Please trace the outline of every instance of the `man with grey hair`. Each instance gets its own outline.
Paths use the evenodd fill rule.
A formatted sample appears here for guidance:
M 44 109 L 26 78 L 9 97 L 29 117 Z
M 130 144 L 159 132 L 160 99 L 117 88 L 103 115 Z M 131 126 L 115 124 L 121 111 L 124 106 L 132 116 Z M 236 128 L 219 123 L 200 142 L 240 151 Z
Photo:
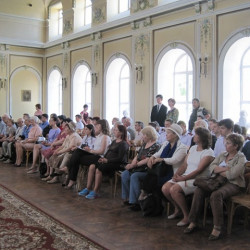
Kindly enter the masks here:
M 6 136 L 7 122 L 10 117 L 6 114 L 5 114 L 1 117 L 0 122 L 0 139 L 4 138 Z M 3 158 L 2 151 L 2 141 L 0 144 L 0 159 Z
M 134 143 L 136 146 L 140 146 L 141 144 L 142 139 L 143 135 L 141 131 L 144 127 L 144 126 L 143 122 L 139 121 L 136 121 L 135 124 L 135 138 Z
M 12 152 L 12 148 L 14 148 L 14 145 L 17 140 L 19 140 L 20 136 L 22 136 L 23 130 L 25 126 L 24 124 L 24 120 L 21 118 L 20 117 L 17 121 L 17 123 L 18 127 L 14 136 L 8 139 L 8 141 L 5 141 L 3 144 L 3 153 L 5 160 L 4 158 L 4 163 L 11 163 Z
M 132 125 L 132 119 L 130 117 L 126 117 L 125 122 L 124 120 L 124 125 L 127 129 L 128 133 L 129 131 L 130 136 L 130 140 L 133 140 L 131 141 L 135 140 L 135 130 L 131 127 Z

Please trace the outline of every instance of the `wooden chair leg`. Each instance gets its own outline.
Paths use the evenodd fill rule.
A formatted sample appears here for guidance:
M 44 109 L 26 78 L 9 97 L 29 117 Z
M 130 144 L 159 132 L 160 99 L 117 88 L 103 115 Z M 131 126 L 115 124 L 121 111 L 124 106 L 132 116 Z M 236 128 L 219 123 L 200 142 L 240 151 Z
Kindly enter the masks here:
M 206 224 L 207 210 L 209 202 L 210 201 L 209 198 L 205 198 L 204 207 L 204 211 L 203 222 L 203 226 L 204 228 Z
M 116 196 L 117 186 L 118 179 L 118 175 L 115 171 L 115 176 L 114 187 L 113 198 L 117 197 Z
M 30 151 L 26 151 L 26 168 L 28 168 L 28 163 L 29 159 Z
M 228 234 L 231 234 L 232 227 L 233 217 L 235 209 L 235 203 L 233 202 L 231 202 L 230 208 L 230 212 L 228 216 L 228 220 L 227 231 Z

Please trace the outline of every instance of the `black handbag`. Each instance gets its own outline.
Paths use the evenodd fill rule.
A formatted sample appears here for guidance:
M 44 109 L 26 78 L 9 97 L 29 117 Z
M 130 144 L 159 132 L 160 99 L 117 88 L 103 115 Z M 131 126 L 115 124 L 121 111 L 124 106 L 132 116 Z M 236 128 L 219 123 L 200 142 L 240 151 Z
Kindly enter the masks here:
M 163 160 L 162 162 L 160 162 L 154 165 L 153 166 L 151 169 L 148 169 L 148 173 L 150 174 L 157 175 L 159 178 L 168 175 L 168 173 L 173 171 L 172 165 L 170 165 L 166 164 Z
M 200 177 L 196 178 L 193 184 L 193 185 L 198 187 L 202 189 L 207 192 L 212 192 L 216 190 L 217 190 L 228 182 L 228 180 L 227 178 L 220 175 L 217 175 L 213 177 Z
M 143 166 L 136 167 L 129 169 L 130 174 L 131 173 L 140 172 L 146 172 L 148 168 L 147 165 L 141 165 Z

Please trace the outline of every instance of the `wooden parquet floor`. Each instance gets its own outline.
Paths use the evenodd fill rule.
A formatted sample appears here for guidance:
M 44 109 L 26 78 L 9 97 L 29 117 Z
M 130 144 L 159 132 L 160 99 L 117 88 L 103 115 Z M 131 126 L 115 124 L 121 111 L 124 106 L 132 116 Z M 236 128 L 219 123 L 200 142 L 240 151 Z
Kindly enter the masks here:
M 208 221 L 206 228 L 199 231 L 191 235 L 183 235 L 183 228 L 179 228 L 175 225 L 179 220 L 168 220 L 166 216 L 151 218 L 143 218 L 140 212 L 132 212 L 128 208 L 121 205 L 122 203 L 120 197 L 114 198 L 111 197 L 111 188 L 109 183 L 103 183 L 101 198 L 91 201 L 77 195 L 76 191 L 63 189 L 61 184 L 47 184 L 40 180 L 38 174 L 30 175 L 26 174 L 25 167 L 17 168 L 12 165 L 7 165 L 0 162 L 0 183 L 14 192 L 24 199 L 65 224 L 108 249 L 186 249 L 249 249 L 250 245 L 250 232 L 249 228 L 245 230 L 242 224 L 235 222 L 231 236 L 225 235 L 222 240 L 215 242 L 210 242 L 207 240 L 212 227 L 211 218 Z M 117 195 L 120 196 L 120 187 Z

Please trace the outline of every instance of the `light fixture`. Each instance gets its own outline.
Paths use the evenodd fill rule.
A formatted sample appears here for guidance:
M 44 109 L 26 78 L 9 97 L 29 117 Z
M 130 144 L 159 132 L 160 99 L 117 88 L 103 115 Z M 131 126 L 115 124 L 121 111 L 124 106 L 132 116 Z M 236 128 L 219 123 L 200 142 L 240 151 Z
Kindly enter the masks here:
M 200 65 L 200 78 L 203 74 L 204 75 L 206 79 L 206 77 L 208 73 L 208 58 L 206 55 L 202 60 L 201 56 L 199 59 Z
M 98 82 L 98 74 L 96 72 L 92 72 L 91 74 L 92 86 L 96 86 Z
M 143 80 L 143 66 L 141 65 L 135 65 L 136 75 L 136 83 L 141 83 Z
M 7 79 L 5 78 L 0 78 L 0 90 L 3 89 L 7 88 L 6 87 Z
M 66 89 L 67 87 L 67 79 L 68 78 L 64 77 L 62 79 L 62 89 Z

